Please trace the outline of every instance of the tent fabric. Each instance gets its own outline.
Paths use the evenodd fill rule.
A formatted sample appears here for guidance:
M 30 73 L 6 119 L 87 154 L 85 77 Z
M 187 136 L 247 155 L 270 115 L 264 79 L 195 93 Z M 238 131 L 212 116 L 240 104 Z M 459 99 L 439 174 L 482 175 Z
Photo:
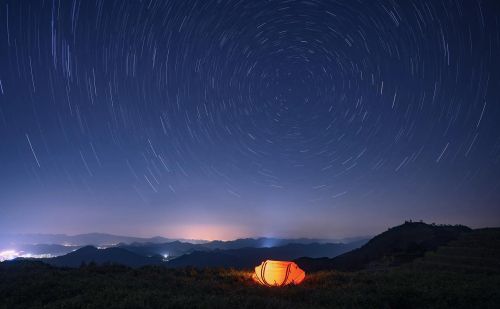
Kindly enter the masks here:
M 254 281 L 258 282 L 260 284 L 268 286 L 283 286 L 291 284 L 295 285 L 299 284 L 304 280 L 305 276 L 305 272 L 301 269 L 300 269 L 296 263 L 287 261 L 278 261 L 268 260 L 261 263 L 259 266 L 255 267 L 255 272 L 253 276 Z

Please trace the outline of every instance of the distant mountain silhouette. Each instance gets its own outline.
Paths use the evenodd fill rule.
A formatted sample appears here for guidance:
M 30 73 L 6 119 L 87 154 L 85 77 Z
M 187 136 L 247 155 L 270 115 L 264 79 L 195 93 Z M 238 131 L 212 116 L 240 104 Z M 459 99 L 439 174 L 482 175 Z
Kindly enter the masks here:
M 268 248 L 243 248 L 224 250 L 218 249 L 212 250 L 202 247 L 202 251 L 194 251 L 166 262 L 163 256 L 154 253 L 160 249 L 189 250 L 196 245 L 178 242 L 155 245 L 154 244 L 98 249 L 92 246 L 86 246 L 65 255 L 57 257 L 40 259 L 50 265 L 62 267 L 79 267 L 83 262 L 87 264 L 93 262 L 97 264 L 109 263 L 114 264 L 119 264 L 131 267 L 138 267 L 148 265 L 163 265 L 169 267 L 182 267 L 186 266 L 203 267 L 220 267 L 251 268 L 268 259 L 291 260 L 304 256 L 315 257 L 333 257 L 358 247 L 361 243 L 341 244 L 289 244 L 284 246 Z
M 55 256 L 61 256 L 72 252 L 87 245 L 98 247 L 110 248 L 112 247 L 125 249 L 129 251 L 145 257 L 160 255 L 165 259 L 173 259 L 197 251 L 232 250 L 250 247 L 259 248 L 275 247 L 287 245 L 292 243 L 299 244 L 322 243 L 328 243 L 327 239 L 309 239 L 305 238 L 293 239 L 269 238 L 252 238 L 238 239 L 230 241 L 213 241 L 191 240 L 193 242 L 173 240 L 161 237 L 145 238 L 132 237 L 98 233 L 90 233 L 71 236 L 60 234 L 27 234 L 15 236 L 11 235 L 4 238 L 0 237 L 0 250 L 15 250 L 19 255 L 26 256 L 38 256 L 42 255 Z M 367 240 L 358 240 L 352 243 L 358 247 Z M 7 242 L 1 242 L 6 239 L 11 239 Z M 334 256 L 329 254 L 324 254 L 327 256 Z M 51 245 L 50 242 L 56 242 Z
M 238 239 L 230 241 L 221 241 L 217 240 L 208 242 L 200 245 L 202 247 L 209 249 L 220 249 L 224 250 L 233 249 L 237 249 L 250 247 L 255 248 L 264 248 L 284 246 L 290 244 L 306 244 L 319 243 L 317 244 L 333 243 L 332 240 L 322 239 L 315 239 L 303 238 L 293 239 L 273 238 L 261 237 L 259 238 L 248 238 Z
M 4 234 L 0 235 L 0 248 L 7 248 L 17 244 L 69 244 L 77 246 L 93 245 L 96 246 L 104 246 L 115 245 L 119 243 L 127 244 L 136 243 L 163 243 L 181 240 L 185 242 L 198 243 L 203 243 L 207 241 L 199 240 L 172 239 L 156 236 L 157 237 L 146 238 L 126 236 L 117 235 L 102 233 L 88 233 L 86 234 L 71 235 L 59 234 Z
M 203 267 L 222 267 L 245 268 L 251 268 L 268 259 L 283 260 L 292 260 L 303 256 L 314 257 L 333 257 L 358 247 L 359 243 L 345 244 L 323 244 L 313 243 L 311 244 L 289 244 L 284 246 L 268 248 L 244 248 L 224 250 L 217 249 L 212 251 L 196 251 L 190 254 L 187 254 L 167 262 L 166 266 L 173 267 L 182 267 L 186 266 Z
M 129 245 L 123 244 L 119 244 L 118 247 L 122 248 L 140 255 L 145 256 L 159 255 L 173 257 L 177 257 L 194 251 L 209 250 L 202 245 L 189 243 L 185 242 L 175 241 L 174 242 L 160 243 L 156 244 L 152 243 L 134 243 Z
M 244 239 L 238 239 L 231 241 L 212 241 L 201 244 L 195 244 L 177 241 L 165 243 L 135 243 L 128 245 L 124 244 L 120 244 L 117 246 L 144 256 L 159 255 L 172 257 L 176 257 L 196 251 L 230 250 L 246 248 L 265 248 L 283 246 L 291 244 L 306 244 L 317 243 L 318 241 L 327 242 L 327 240 L 309 239 L 304 238 L 300 239 L 258 238 L 248 238 Z M 358 247 L 368 240 L 359 240 L 350 244 Z M 329 254 L 319 256 L 335 256 L 330 254 Z
M 65 267 L 79 267 L 84 263 L 88 264 L 92 262 L 99 264 L 107 263 L 124 265 L 132 267 L 139 267 L 147 265 L 161 264 L 162 260 L 160 256 L 149 257 L 145 257 L 121 248 L 116 248 L 98 249 L 92 246 L 85 246 L 75 251 L 59 257 L 42 259 L 42 261 L 54 266 Z
M 405 224 L 391 228 L 387 231 L 376 236 L 367 243 L 358 249 L 343 254 L 331 259 L 327 259 L 301 258 L 296 260 L 297 264 L 307 271 L 312 271 L 332 269 L 343 270 L 357 270 L 365 268 L 381 266 L 393 266 L 412 261 L 418 257 L 422 257 L 427 251 L 434 250 L 440 246 L 458 238 L 464 233 L 470 232 L 472 230 L 466 226 L 434 225 L 427 224 L 420 222 L 405 222 Z

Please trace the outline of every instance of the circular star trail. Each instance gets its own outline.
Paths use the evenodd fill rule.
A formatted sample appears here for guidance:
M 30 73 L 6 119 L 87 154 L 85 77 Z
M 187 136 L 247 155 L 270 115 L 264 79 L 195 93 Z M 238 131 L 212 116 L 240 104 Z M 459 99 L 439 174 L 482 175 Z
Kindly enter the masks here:
M 0 6 L 0 172 L 0 223 L 8 230 L 81 232 L 90 229 L 205 238 L 215 237 L 265 235 L 322 236 L 349 236 L 353 225 L 365 227 L 362 232 L 371 233 L 408 218 L 475 225 L 498 224 L 500 195 L 500 133 L 499 92 L 500 8 L 494 1 L 149 1 L 1 1 Z

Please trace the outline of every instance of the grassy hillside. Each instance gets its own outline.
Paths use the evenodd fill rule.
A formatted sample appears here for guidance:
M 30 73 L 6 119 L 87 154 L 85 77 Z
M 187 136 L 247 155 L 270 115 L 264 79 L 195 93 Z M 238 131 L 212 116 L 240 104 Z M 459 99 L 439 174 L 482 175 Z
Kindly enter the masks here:
M 458 239 L 438 248 L 436 251 L 427 252 L 424 257 L 415 261 L 413 266 L 417 268 L 430 270 L 431 269 L 446 270 L 455 272 L 486 273 L 495 273 L 500 274 L 500 228 L 489 228 L 487 229 L 479 229 L 463 235 Z
M 477 274 L 443 271 L 431 271 L 413 270 L 409 268 L 396 268 L 389 271 L 369 271 L 345 273 L 336 271 L 320 272 L 309 275 L 302 285 L 294 287 L 270 288 L 259 286 L 250 279 L 251 272 L 222 269 L 208 269 L 198 270 L 190 268 L 175 269 L 153 266 L 135 269 L 118 266 L 89 266 L 77 269 L 58 269 L 43 265 L 23 264 L 15 266 L 6 266 L 4 262 L 0 267 L 0 308 L 194 308 L 330 308 L 334 307 L 399 308 L 444 308 L 448 307 L 461 308 L 495 308 L 500 302 L 500 276 L 482 273 Z

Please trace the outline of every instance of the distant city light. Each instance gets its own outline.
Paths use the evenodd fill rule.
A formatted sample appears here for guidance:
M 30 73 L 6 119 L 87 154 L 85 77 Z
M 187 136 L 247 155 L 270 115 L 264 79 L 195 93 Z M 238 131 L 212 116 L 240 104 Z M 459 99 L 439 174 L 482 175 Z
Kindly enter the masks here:
M 26 253 L 26 252 L 9 249 L 9 250 L 0 251 L 0 262 L 11 260 L 18 258 L 51 258 L 55 256 L 51 254 L 36 254 Z
M 14 250 L 7 250 L 3 251 L 0 251 L 0 262 L 7 260 L 11 260 L 16 258 L 20 256 L 19 255 L 20 253 Z

